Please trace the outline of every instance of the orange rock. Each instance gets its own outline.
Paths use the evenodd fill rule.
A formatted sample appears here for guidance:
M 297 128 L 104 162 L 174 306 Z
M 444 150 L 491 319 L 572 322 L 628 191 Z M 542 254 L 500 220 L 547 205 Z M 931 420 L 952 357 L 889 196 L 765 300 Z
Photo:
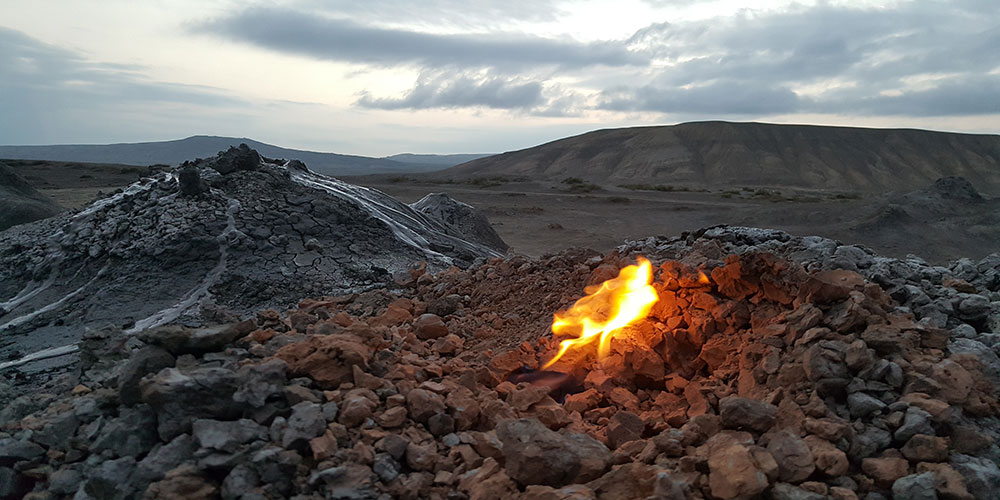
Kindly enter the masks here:
M 353 382 L 353 367 L 357 365 L 363 370 L 367 370 L 371 352 L 360 338 L 350 335 L 337 335 L 333 336 L 313 336 L 302 342 L 287 345 L 278 350 L 275 356 L 287 363 L 291 372 L 298 376 L 309 376 L 323 389 L 334 389 L 344 382 Z

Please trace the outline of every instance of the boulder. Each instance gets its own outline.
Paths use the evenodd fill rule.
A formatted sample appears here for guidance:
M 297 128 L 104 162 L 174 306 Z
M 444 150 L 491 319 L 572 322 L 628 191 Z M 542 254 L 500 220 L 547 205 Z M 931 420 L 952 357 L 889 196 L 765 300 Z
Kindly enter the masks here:
M 549 429 L 536 419 L 520 419 L 501 422 L 497 429 L 497 436 L 503 444 L 502 448 L 505 461 L 505 469 L 510 477 L 523 486 L 536 484 L 560 487 L 576 481 L 582 471 L 583 452 L 588 453 L 587 459 L 603 462 L 602 470 L 610 459 L 610 452 L 599 443 L 595 444 L 590 436 L 580 435 L 574 439 L 570 439 Z M 588 444 L 581 447 L 581 441 Z M 596 451 L 598 456 L 592 455 Z
M 762 433 L 767 431 L 774 424 L 777 413 L 777 406 L 751 399 L 734 396 L 730 396 L 719 401 L 719 409 L 723 427 L 730 429 L 749 430 Z

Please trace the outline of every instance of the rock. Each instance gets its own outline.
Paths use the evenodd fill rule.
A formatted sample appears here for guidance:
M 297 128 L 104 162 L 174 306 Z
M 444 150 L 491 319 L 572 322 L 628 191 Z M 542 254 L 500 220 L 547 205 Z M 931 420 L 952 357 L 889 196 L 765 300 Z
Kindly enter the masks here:
M 75 435 L 80 424 L 80 420 L 77 416 L 76 412 L 70 411 L 55 415 L 48 421 L 42 429 L 34 434 L 32 438 L 35 442 L 51 449 L 68 450 L 70 447 L 70 439 Z
M 0 465 L 12 465 L 16 462 L 31 460 L 41 456 L 45 454 L 45 449 L 38 445 L 30 441 L 10 438 L 4 438 L 0 440 Z
M 407 444 L 405 457 L 406 463 L 410 469 L 418 471 L 425 471 L 432 472 L 439 458 L 437 454 L 437 447 L 434 441 L 423 444 L 418 444 L 411 442 Z
M 889 488 L 896 480 L 905 476 L 909 473 L 909 466 L 905 459 L 897 457 L 882 457 L 880 458 L 866 458 L 862 460 L 862 468 L 863 472 L 874 480 L 879 485 L 885 488 Z
M 381 445 L 380 449 L 386 451 L 394 460 L 402 460 L 410 441 L 396 434 L 388 434 L 379 442 L 375 444 L 377 448 Z
M 160 500 L 210 500 L 216 497 L 218 491 L 216 487 L 204 479 L 194 466 L 186 465 L 171 470 L 163 480 L 150 484 L 145 493 L 145 498 Z
M 611 500 L 626 500 L 642 498 L 663 498 L 653 496 L 656 492 L 661 473 L 665 473 L 665 470 L 657 467 L 639 463 L 628 463 L 612 470 L 598 479 L 586 484 L 593 493 L 595 498 Z
M 290 372 L 297 376 L 308 376 L 320 387 L 326 389 L 335 389 L 345 382 L 353 382 L 353 366 L 359 366 L 363 371 L 367 371 L 371 352 L 361 339 L 353 335 L 341 334 L 341 335 L 310 336 L 306 341 L 287 345 L 279 349 L 274 356 L 287 362 Z
M 233 395 L 233 401 L 246 404 L 252 408 L 262 408 L 267 402 L 280 399 L 283 395 L 287 376 L 288 365 L 285 361 L 278 359 L 272 359 L 263 363 L 245 365 L 238 370 L 238 377 L 240 384 L 238 389 Z
M 922 434 L 916 434 L 908 440 L 900 450 L 905 457 L 912 462 L 943 462 L 948 460 L 949 454 L 949 444 L 947 438 L 931 436 Z
M 933 473 L 929 472 L 914 474 L 902 477 L 898 479 L 893 483 L 892 488 L 893 497 L 898 499 L 927 500 L 937 500 L 938 497 L 935 490 L 937 479 Z
M 74 469 L 68 468 L 64 468 L 55 471 L 48 477 L 48 489 L 53 493 L 60 495 L 71 495 L 76 492 L 80 483 L 82 482 L 83 478 L 80 472 Z M 0 480 L 1 485 L 4 481 Z
M 327 422 L 322 412 L 321 406 L 315 403 L 303 402 L 292 407 L 292 412 L 287 421 L 287 426 L 281 434 L 282 447 L 304 451 L 308 448 L 310 440 L 322 434 L 327 429 Z
M 708 449 L 709 487 L 713 496 L 724 500 L 745 496 L 758 495 L 768 487 L 770 482 L 767 472 L 771 472 L 776 477 L 778 473 L 778 466 L 773 457 L 762 448 L 741 442 L 723 432 L 710 438 L 704 446 Z
M 175 356 L 183 354 L 191 354 L 198 355 L 206 353 L 219 351 L 237 339 L 247 335 L 257 327 L 253 320 L 246 320 L 239 323 L 192 329 L 179 325 L 170 325 L 158 327 L 140 332 L 138 337 L 146 343 L 159 346 Z
M 339 422 L 350 428 L 355 427 L 361 424 L 366 420 L 373 416 L 373 412 L 378 405 L 376 401 L 357 393 L 349 393 L 342 402 L 342 408 L 339 413 Z
M 497 436 L 503 444 L 503 452 L 507 474 L 523 486 L 537 484 L 560 487 L 573 482 L 581 474 L 581 459 L 579 441 L 568 439 L 564 436 L 549 429 L 536 419 L 520 419 L 501 422 L 497 429 Z M 605 466 L 610 458 L 608 453 L 604 458 Z
M 892 443 L 892 434 L 885 430 L 872 426 L 866 426 L 863 432 L 856 435 L 851 444 L 850 453 L 856 460 L 872 456 L 886 448 Z
M 423 389 L 412 389 L 406 396 L 407 407 L 411 418 L 419 422 L 426 423 L 429 418 L 436 414 L 445 413 L 446 409 L 445 400 L 439 394 Z
M 400 406 L 391 408 L 376 416 L 376 421 L 382 428 L 394 428 L 402 426 L 406 421 L 408 413 L 406 407 Z
M 983 320 L 991 311 L 991 304 L 989 299 L 981 295 L 975 294 L 959 293 L 956 307 L 956 311 L 960 319 L 971 322 Z
M 851 291 L 864 289 L 864 278 L 855 272 L 840 269 L 817 272 L 813 274 L 799 289 L 799 300 L 806 303 L 825 304 L 841 301 L 847 299 Z
M 825 495 L 806 490 L 788 483 L 778 483 L 770 490 L 772 500 L 825 500 L 829 497 Z
M 994 497 L 1000 489 L 1000 467 L 993 461 L 987 458 L 956 454 L 951 457 L 950 465 L 964 477 L 968 492 L 975 498 L 982 499 Z
M 199 197 L 204 193 L 208 192 L 210 188 L 207 182 L 202 179 L 198 169 L 192 165 L 188 165 L 180 170 L 178 174 L 178 183 L 179 195 L 187 197 Z
M 803 356 L 803 366 L 810 381 L 814 382 L 822 395 L 840 394 L 850 381 L 850 374 L 845 359 L 847 347 L 843 342 L 835 341 L 820 341 L 809 348 Z
M 326 491 L 325 498 L 344 500 L 348 500 L 368 498 L 373 498 L 377 495 L 373 489 L 372 470 L 366 466 L 355 464 L 348 464 L 342 466 L 329 468 L 313 473 L 308 480 L 311 485 L 324 484 Z
M 786 430 L 782 430 L 775 433 L 770 434 L 766 448 L 771 454 L 778 466 L 779 474 L 778 479 L 783 482 L 798 483 L 808 478 L 815 469 L 812 452 L 807 444 L 795 434 Z
M 469 500 L 489 500 L 505 498 L 513 498 L 518 492 L 516 485 L 493 458 L 487 458 L 481 466 L 467 474 L 459 483 L 459 489 L 467 494 Z
M 239 379 L 233 371 L 222 368 L 202 367 L 184 373 L 174 368 L 165 368 L 152 377 L 144 378 L 140 384 L 141 399 L 152 407 L 157 417 L 157 432 L 162 440 L 168 441 L 181 434 L 190 431 L 192 421 L 198 418 L 216 418 L 226 420 L 238 418 L 243 409 L 242 405 L 234 402 L 233 395 L 239 386 Z
M 807 436 L 804 441 L 812 453 L 816 469 L 830 477 L 838 477 L 847 473 L 849 465 L 847 455 L 841 450 L 835 447 L 832 443 L 817 436 Z
M 895 431 L 894 436 L 897 441 L 905 442 L 917 434 L 936 435 L 931 424 L 931 417 L 929 413 L 915 406 L 910 406 L 907 410 L 904 419 L 903 424 Z
M 372 469 L 379 479 L 386 483 L 392 482 L 394 480 L 400 475 L 402 468 L 400 464 L 392 456 L 387 453 L 377 453 L 375 457 Z
M 886 405 L 881 401 L 867 394 L 860 392 L 856 392 L 848 395 L 847 401 L 851 417 L 856 418 L 865 418 L 873 414 L 882 410 Z
M 940 384 L 941 388 L 940 393 L 940 397 L 949 403 L 954 404 L 962 404 L 967 400 L 973 385 L 973 378 L 964 367 L 950 359 L 946 359 L 934 365 L 933 369 L 932 378 Z
M 241 419 L 237 421 L 223 421 L 207 419 L 197 419 L 192 424 L 193 436 L 201 447 L 231 453 L 236 451 L 241 445 L 255 440 L 268 438 L 267 428 L 247 419 Z
M 413 323 L 414 334 L 420 339 L 424 340 L 435 339 L 447 336 L 449 332 L 447 327 L 438 315 L 430 313 L 425 313 L 417 318 Z
M 953 468 L 947 464 L 921 463 L 917 466 L 917 473 L 932 472 L 936 478 L 936 489 L 939 497 L 946 500 L 973 500 L 974 498 L 969 492 L 966 486 L 965 479 Z
M 32 482 L 26 477 L 11 468 L 0 466 L 0 498 L 7 499 L 14 499 L 21 498 L 32 489 Z
M 259 477 L 249 466 L 240 464 L 234 467 L 225 478 L 221 484 L 220 493 L 223 500 L 238 500 L 245 495 L 249 496 L 250 492 L 259 485 Z
M 118 417 L 111 420 L 105 425 L 98 436 L 90 446 L 91 453 L 101 453 L 108 449 L 115 456 L 129 456 L 135 458 L 147 454 L 159 441 L 156 430 L 157 426 L 157 419 L 149 405 L 142 404 L 131 408 L 121 408 Z
M 140 401 L 139 382 L 146 374 L 155 373 L 164 368 L 173 367 L 175 363 L 175 357 L 164 349 L 157 346 L 146 346 L 133 353 L 129 359 L 122 367 L 118 376 L 119 397 L 123 404 L 132 405 Z
M 444 193 L 430 193 L 410 205 L 410 207 L 444 224 L 454 235 L 469 241 L 481 244 L 498 252 L 502 253 L 507 251 L 508 246 L 495 231 L 485 216 L 478 210 L 467 204 L 453 199 Z
M 607 428 L 608 443 L 611 449 L 615 449 L 625 442 L 636 440 L 641 438 L 645 429 L 645 425 L 640 417 L 629 411 L 619 411 L 611 418 Z
M 582 483 L 594 480 L 603 475 L 606 471 L 610 462 L 611 454 L 610 450 L 601 442 L 586 434 L 578 433 L 563 433 L 562 435 L 575 447 L 580 457 L 580 467 L 574 480 L 572 481 Z
M 778 410 L 774 405 L 736 396 L 730 396 L 719 401 L 720 415 L 723 427 L 730 429 L 744 429 L 762 433 L 767 431 L 773 425 Z
M 198 446 L 195 441 L 189 434 L 181 434 L 168 443 L 156 447 L 137 464 L 136 475 L 141 481 L 147 483 L 162 479 L 168 472 L 191 458 Z

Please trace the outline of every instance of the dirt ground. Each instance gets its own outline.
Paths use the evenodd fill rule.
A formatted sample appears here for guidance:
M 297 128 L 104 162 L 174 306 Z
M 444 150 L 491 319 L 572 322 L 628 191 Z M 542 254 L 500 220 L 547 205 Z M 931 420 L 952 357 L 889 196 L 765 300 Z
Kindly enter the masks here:
M 537 256 L 575 246 L 588 247 L 605 253 L 625 240 L 658 235 L 670 236 L 718 224 L 740 225 L 781 229 L 798 236 L 817 235 L 840 240 L 845 243 L 865 245 L 885 255 L 900 257 L 913 253 L 936 264 L 962 257 L 978 258 L 997 250 L 996 235 L 967 234 L 958 229 L 919 232 L 912 223 L 894 227 L 883 224 L 874 229 L 864 222 L 876 219 L 887 203 L 888 195 L 862 195 L 857 193 L 827 192 L 750 187 L 737 190 L 673 191 L 639 190 L 613 186 L 602 186 L 589 192 L 573 192 L 574 184 L 524 181 L 485 183 L 434 183 L 417 178 L 383 177 L 343 178 L 347 181 L 379 189 L 409 204 L 432 192 L 445 192 L 454 198 L 483 210 L 497 231 L 516 253 Z M 947 221 L 935 221 L 938 226 L 948 226 Z M 584 185 L 583 191 L 596 186 Z

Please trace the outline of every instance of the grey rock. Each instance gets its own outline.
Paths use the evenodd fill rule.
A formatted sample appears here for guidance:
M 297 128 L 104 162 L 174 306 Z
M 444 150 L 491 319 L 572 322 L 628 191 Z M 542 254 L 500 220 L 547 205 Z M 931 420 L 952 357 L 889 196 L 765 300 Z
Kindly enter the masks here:
M 401 465 L 389 453 L 379 453 L 375 455 L 373 466 L 373 471 L 384 483 L 388 483 L 396 479 L 401 472 Z
M 339 409 L 337 403 L 333 402 L 329 402 L 322 405 L 322 413 L 324 418 L 329 422 L 336 421 L 338 415 Z
M 222 482 L 220 493 L 223 500 L 237 500 L 244 498 L 244 494 L 248 492 L 259 485 L 259 478 L 254 470 L 248 466 L 244 465 L 236 465 L 229 473 Z
M 0 440 L 0 465 L 12 465 L 14 462 L 32 460 L 45 454 L 45 449 L 38 445 L 30 441 L 10 438 L 4 438 Z
M 886 430 L 871 426 L 866 426 L 863 431 L 859 433 L 852 439 L 849 454 L 852 458 L 856 457 L 858 460 L 876 455 L 880 451 L 886 449 L 892 442 L 892 434 Z
M 924 473 L 908 475 L 898 479 L 892 484 L 892 491 L 894 499 L 921 500 L 937 500 L 938 496 L 935 490 L 937 483 L 937 478 L 933 472 L 924 472 Z
M 78 470 L 71 468 L 61 468 L 49 475 L 48 482 L 48 488 L 50 492 L 62 495 L 69 495 L 74 493 L 78 488 L 83 478 Z
M 41 431 L 35 433 L 31 438 L 36 442 L 43 445 L 47 448 L 65 450 L 69 448 L 69 441 L 75 434 L 80 424 L 80 422 L 75 412 L 66 412 L 55 415 L 46 423 Z
M 808 478 L 815 470 L 814 459 L 810 448 L 805 442 L 795 434 L 786 430 L 781 430 L 770 435 L 766 448 L 771 454 L 778 466 L 779 480 L 787 482 L 798 483 Z
M 787 483 L 776 483 L 771 490 L 771 498 L 774 500 L 827 500 L 827 496 L 812 492 Z
M 126 405 L 131 405 L 139 402 L 140 398 L 139 384 L 141 379 L 148 374 L 157 372 L 161 369 L 174 366 L 175 360 L 174 356 L 164 349 L 157 346 L 146 346 L 132 354 L 128 361 L 122 367 L 118 376 L 119 397 L 122 403 Z
M 145 342 L 162 347 L 174 355 L 191 354 L 199 355 L 209 352 L 219 351 L 235 340 L 250 333 L 256 326 L 253 320 L 247 320 L 235 324 L 221 325 L 193 329 L 178 325 L 171 325 L 163 326 L 144 331 L 139 334 L 139 338 Z
M 279 359 L 272 359 L 264 363 L 244 366 L 237 372 L 240 383 L 238 390 L 233 394 L 233 400 L 239 403 L 245 403 L 253 408 L 262 408 L 266 402 L 283 397 L 283 392 L 287 379 L 287 364 Z
M 986 318 L 991 311 L 991 305 L 989 299 L 981 295 L 975 294 L 958 294 L 956 307 L 955 308 L 959 318 L 966 321 L 980 321 Z
M 97 500 L 123 500 L 132 498 L 136 488 L 130 480 L 136 465 L 135 459 L 131 457 L 123 457 L 118 459 L 105 461 L 87 473 L 85 481 L 79 486 L 74 499 L 83 498 Z
M 209 191 L 210 187 L 202 178 L 197 168 L 192 165 L 188 165 L 180 170 L 178 177 L 178 188 L 181 196 L 192 197 L 197 197 Z
M 31 481 L 26 477 L 11 468 L 0 466 L 0 498 L 7 499 L 21 498 L 31 490 Z
M 848 395 L 847 401 L 850 413 L 853 418 L 867 417 L 874 413 L 881 411 L 886 405 L 881 401 L 867 394 L 859 392 L 856 392 Z
M 327 426 L 327 422 L 322 412 L 321 406 L 315 403 L 304 401 L 292 407 L 292 412 L 287 421 L 287 428 L 282 432 L 281 443 L 283 447 L 305 450 L 308 446 L 308 441 L 318 436 L 324 432 Z
M 950 465 L 962 475 L 965 480 L 968 492 L 978 499 L 993 498 L 1000 489 L 1000 467 L 993 461 L 987 458 L 955 454 L 951 458 Z
M 183 433 L 190 432 L 192 421 L 198 418 L 216 418 L 225 420 L 238 418 L 244 406 L 234 402 L 233 395 L 241 383 L 234 371 L 222 368 L 202 367 L 184 373 L 174 368 L 165 368 L 152 377 L 143 378 L 140 387 L 142 400 L 150 405 L 156 413 L 158 422 L 157 431 L 162 440 L 167 441 Z
M 985 373 L 995 387 L 1000 386 L 1000 358 L 997 353 L 977 340 L 969 339 L 952 339 L 949 343 L 948 347 L 951 352 L 957 354 L 971 354 L 976 356 L 983 365 Z
M 268 432 L 267 428 L 247 419 L 241 419 L 237 421 L 223 421 L 207 419 L 197 419 L 192 424 L 192 435 L 202 448 L 209 448 L 230 453 L 234 452 L 243 444 L 255 440 L 267 438 Z
M 112 451 L 114 456 L 135 458 L 144 455 L 156 445 L 159 441 L 156 431 L 156 418 L 151 408 L 147 405 L 142 404 L 132 408 L 122 408 L 117 418 L 112 419 L 106 424 L 90 447 L 91 453 L 100 453 L 106 450 Z
M 751 399 L 734 396 L 722 398 L 719 403 L 720 416 L 724 427 L 731 429 L 744 429 L 759 432 L 765 432 L 773 425 L 777 414 L 777 406 Z
M 929 413 L 915 406 L 912 406 L 907 409 L 903 423 L 894 433 L 894 438 L 900 442 L 905 442 L 917 434 L 936 435 L 931 423 L 932 419 Z
M 157 446 L 137 464 L 136 475 L 139 479 L 147 483 L 157 481 L 163 478 L 168 471 L 191 459 L 197 447 L 193 438 L 187 434 L 181 434 L 168 443 Z
M 301 455 L 291 450 L 287 450 L 274 446 L 268 446 L 252 454 L 250 462 L 250 466 L 257 474 L 262 484 L 266 484 L 274 488 L 278 494 L 287 496 L 292 489 L 294 480 L 297 474 L 297 467 L 302 461 Z
M 394 459 L 398 461 L 402 459 L 409 444 L 409 440 L 397 434 L 388 434 L 380 441 L 381 445 L 381 449 L 388 453 Z

